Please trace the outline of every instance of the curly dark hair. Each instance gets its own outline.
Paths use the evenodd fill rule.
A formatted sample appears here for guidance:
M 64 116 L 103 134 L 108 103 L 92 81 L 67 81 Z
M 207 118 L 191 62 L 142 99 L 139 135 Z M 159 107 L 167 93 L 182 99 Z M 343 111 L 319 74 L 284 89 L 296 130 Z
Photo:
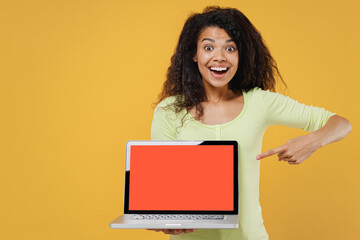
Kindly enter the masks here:
M 163 85 L 163 89 L 158 98 L 158 103 L 167 97 L 172 96 L 176 97 L 176 101 L 172 104 L 176 113 L 181 112 L 184 108 L 188 110 L 193 107 L 196 107 L 196 119 L 199 119 L 203 114 L 203 109 L 200 103 L 207 100 L 201 74 L 200 73 L 197 64 L 193 59 L 196 53 L 198 39 L 202 31 L 207 27 L 218 27 L 225 30 L 235 43 L 239 52 L 239 65 L 236 73 L 229 83 L 229 89 L 235 92 L 247 91 L 255 87 L 258 87 L 264 90 L 275 90 L 275 80 L 274 75 L 275 71 L 285 85 L 277 66 L 276 62 L 271 55 L 269 50 L 264 43 L 259 32 L 242 12 L 234 8 L 223 8 L 216 6 L 209 6 L 204 9 L 203 13 L 197 13 L 190 15 L 185 23 L 182 31 L 174 54 L 171 59 L 171 65 L 168 69 L 167 74 L 167 79 Z

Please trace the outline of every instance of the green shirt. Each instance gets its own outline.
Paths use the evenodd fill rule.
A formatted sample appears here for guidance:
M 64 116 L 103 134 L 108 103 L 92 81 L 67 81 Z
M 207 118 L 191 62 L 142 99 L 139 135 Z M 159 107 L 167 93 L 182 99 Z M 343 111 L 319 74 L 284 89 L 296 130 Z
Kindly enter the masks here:
M 221 229 L 217 230 L 212 229 L 208 230 L 200 229 L 193 232 L 179 235 L 171 235 L 171 239 L 188 239 L 195 240 L 199 239 L 208 240 L 218 240 L 222 239 L 231 240 L 264 240 L 269 238 L 264 226 L 259 199 L 259 191 L 260 161 L 256 160 L 256 156 L 261 153 L 263 135 L 268 126 L 278 124 L 302 129 L 308 131 L 314 131 L 324 126 L 330 117 L 335 114 L 325 110 L 325 109 L 298 103 L 298 102 L 281 94 L 263 90 L 259 88 L 254 88 L 247 92 L 243 91 L 244 101 L 244 107 L 240 114 L 235 118 L 227 123 L 214 125 L 206 125 L 194 119 L 185 109 L 177 114 L 170 108 L 162 108 L 175 101 L 175 97 L 168 97 L 158 104 L 154 112 L 153 120 L 151 128 L 151 140 L 236 140 L 239 145 L 239 228 L 230 230 Z M 184 116 L 183 125 L 181 121 Z

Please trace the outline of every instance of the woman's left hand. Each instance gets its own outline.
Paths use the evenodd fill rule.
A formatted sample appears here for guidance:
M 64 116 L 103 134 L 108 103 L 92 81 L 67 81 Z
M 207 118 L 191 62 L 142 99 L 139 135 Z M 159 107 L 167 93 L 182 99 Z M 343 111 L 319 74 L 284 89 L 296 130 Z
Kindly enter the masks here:
M 283 145 L 274 149 L 269 150 L 257 156 L 256 159 L 259 160 L 268 157 L 272 155 L 277 154 L 279 158 L 278 160 L 281 161 L 281 160 L 286 161 L 290 164 L 301 164 L 304 160 L 308 158 L 321 146 L 314 136 L 310 134 L 302 136 L 289 140 Z

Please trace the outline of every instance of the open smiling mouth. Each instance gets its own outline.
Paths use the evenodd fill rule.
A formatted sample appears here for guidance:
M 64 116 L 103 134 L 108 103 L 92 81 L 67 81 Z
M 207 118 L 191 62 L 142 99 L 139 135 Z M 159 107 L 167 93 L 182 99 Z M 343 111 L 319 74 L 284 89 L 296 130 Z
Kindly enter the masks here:
M 212 67 L 210 68 L 209 68 L 211 72 L 211 74 L 215 77 L 221 77 L 227 72 L 229 68 L 225 67 Z

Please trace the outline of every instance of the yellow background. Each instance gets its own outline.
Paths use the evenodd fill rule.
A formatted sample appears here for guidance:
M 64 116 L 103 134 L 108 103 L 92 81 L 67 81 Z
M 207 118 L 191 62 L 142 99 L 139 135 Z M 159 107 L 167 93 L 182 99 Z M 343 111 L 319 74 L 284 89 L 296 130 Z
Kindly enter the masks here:
M 271 51 L 288 86 L 287 95 L 303 103 L 321 106 L 349 119 L 353 127 L 352 133 L 344 140 L 321 149 L 301 165 L 293 166 L 280 162 L 274 157 L 262 160 L 260 195 L 265 226 L 271 239 L 282 240 L 325 239 L 329 240 L 360 239 L 359 224 L 360 207 L 359 180 L 359 113 L 360 5 L 357 0 L 288 1 L 284 0 L 202 1 L 187 0 L 183 1 L 78 1 L 0 0 L 0 125 L 1 239 L 57 240 L 62 239 L 168 239 L 164 234 L 142 230 L 114 230 L 109 228 L 108 223 L 122 213 L 124 177 L 125 144 L 127 140 L 149 139 L 153 109 L 152 105 L 159 93 L 182 26 L 190 13 L 201 11 L 205 6 L 214 4 L 235 7 L 242 11 L 260 31 Z M 279 146 L 289 139 L 305 133 L 299 130 L 282 127 L 271 127 L 265 135 L 263 150 Z

